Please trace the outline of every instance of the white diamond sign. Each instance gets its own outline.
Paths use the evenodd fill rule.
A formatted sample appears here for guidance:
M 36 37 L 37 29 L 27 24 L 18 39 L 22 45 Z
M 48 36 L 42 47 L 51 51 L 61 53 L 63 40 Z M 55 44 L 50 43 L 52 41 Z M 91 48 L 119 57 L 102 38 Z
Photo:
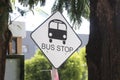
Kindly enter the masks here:
M 53 14 L 45 21 L 36 29 L 31 33 L 31 36 L 34 42 L 35 42 L 45 55 L 55 68 L 59 68 L 75 51 L 80 47 L 81 43 L 81 41 L 74 31 L 64 17 L 60 12 L 57 12 Z

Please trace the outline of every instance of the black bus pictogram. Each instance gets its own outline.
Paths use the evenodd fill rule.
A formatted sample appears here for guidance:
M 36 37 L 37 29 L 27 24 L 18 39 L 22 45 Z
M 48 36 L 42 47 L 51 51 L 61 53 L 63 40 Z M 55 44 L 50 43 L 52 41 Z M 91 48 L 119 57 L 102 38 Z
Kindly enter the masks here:
M 64 45 L 66 42 L 65 42 L 67 38 L 67 28 L 66 24 L 62 21 L 57 19 L 54 19 L 50 21 L 48 25 L 48 32 L 49 42 L 52 42 L 52 39 L 55 39 L 62 40 Z

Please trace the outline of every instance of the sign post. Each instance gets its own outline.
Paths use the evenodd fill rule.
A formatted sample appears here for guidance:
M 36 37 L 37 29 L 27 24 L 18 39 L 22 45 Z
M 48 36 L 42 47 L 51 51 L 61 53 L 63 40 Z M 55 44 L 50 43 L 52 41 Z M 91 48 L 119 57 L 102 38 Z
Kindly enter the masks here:
M 31 36 L 34 42 L 35 42 L 45 55 L 55 68 L 59 68 L 75 51 L 79 48 L 82 42 L 81 41 L 78 36 L 77 36 L 75 32 L 67 21 L 64 17 L 60 12 L 57 12 L 53 14 L 45 21 L 37 28 L 31 33 Z
M 51 75 L 52 80 L 59 80 L 59 77 L 58 70 L 53 67 L 52 66 Z

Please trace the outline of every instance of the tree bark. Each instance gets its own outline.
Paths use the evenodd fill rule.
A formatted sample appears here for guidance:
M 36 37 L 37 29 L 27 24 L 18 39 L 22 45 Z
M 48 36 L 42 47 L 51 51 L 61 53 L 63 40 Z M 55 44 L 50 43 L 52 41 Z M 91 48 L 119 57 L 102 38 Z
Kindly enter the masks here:
M 91 9 L 90 18 L 90 31 L 89 40 L 88 44 L 86 48 L 87 56 L 86 55 L 88 67 L 88 80 L 119 80 L 120 78 L 120 30 L 120 10 L 120 0 L 90 0 L 90 11 Z
M 8 2 L 5 2 L 9 0 L 0 0 L 0 80 L 4 80 L 5 70 L 5 65 L 6 55 L 8 47 L 9 41 L 11 38 L 11 33 L 8 28 L 8 24 L 9 10 Z

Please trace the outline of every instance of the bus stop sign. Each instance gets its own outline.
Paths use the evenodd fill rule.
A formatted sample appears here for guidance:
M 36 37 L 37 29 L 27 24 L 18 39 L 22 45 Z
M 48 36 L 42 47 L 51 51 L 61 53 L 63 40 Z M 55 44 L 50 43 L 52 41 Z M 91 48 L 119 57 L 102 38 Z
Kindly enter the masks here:
M 46 20 L 31 33 L 31 36 L 33 40 L 42 51 L 45 55 L 55 68 L 59 68 L 75 51 L 80 47 L 81 43 L 81 41 L 75 32 L 71 27 L 70 25 L 64 17 L 60 12 L 55 12 L 57 13 L 54 13 Z

